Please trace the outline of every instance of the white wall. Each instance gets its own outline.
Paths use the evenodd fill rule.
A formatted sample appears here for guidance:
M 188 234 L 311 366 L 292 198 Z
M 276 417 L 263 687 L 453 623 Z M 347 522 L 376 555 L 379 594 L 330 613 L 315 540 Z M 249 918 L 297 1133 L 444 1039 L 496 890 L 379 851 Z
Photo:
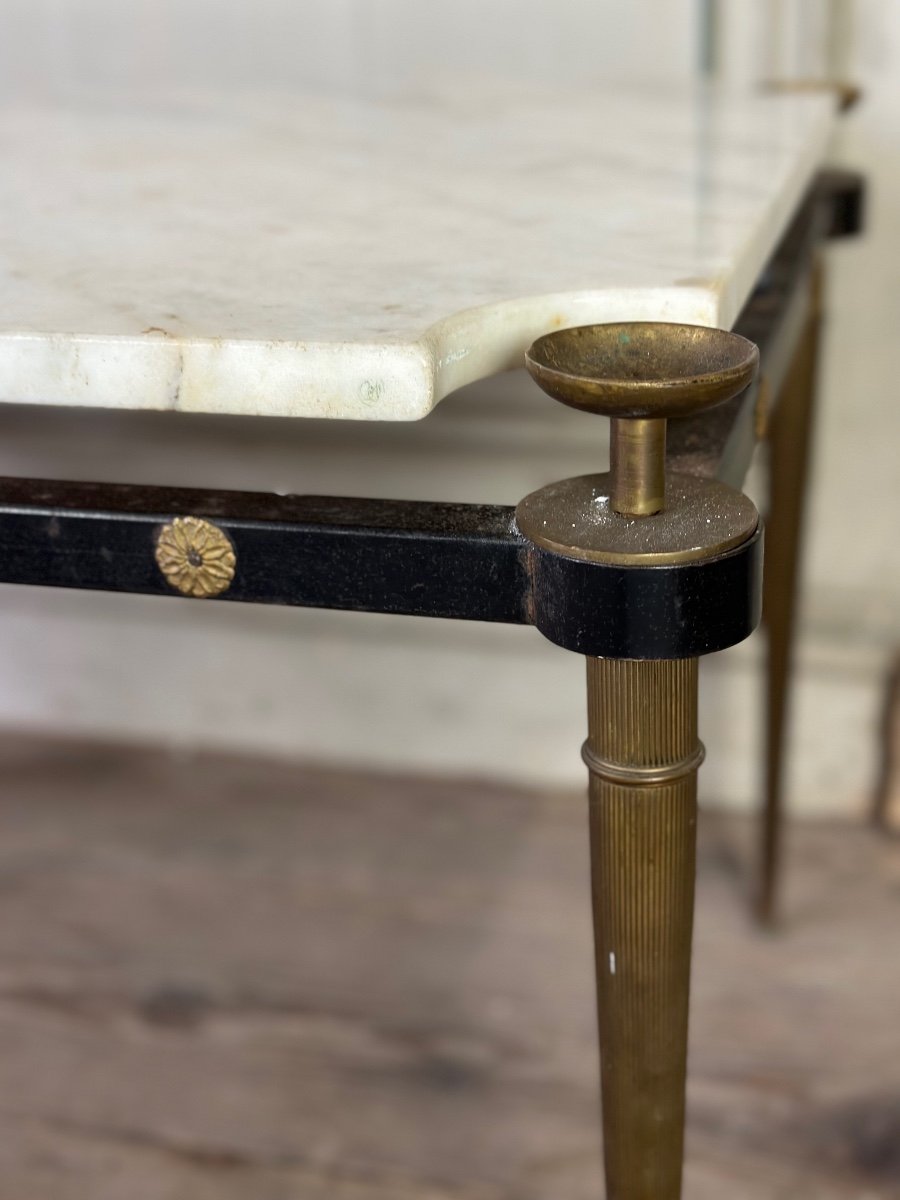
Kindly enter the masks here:
M 367 616 L 185 604 L 164 600 L 0 588 L 0 723 L 264 750 L 395 766 L 517 776 L 539 782 L 582 782 L 578 750 L 584 727 L 581 663 L 526 630 Z M 697 22 L 693 0 L 620 4 L 598 0 L 468 0 L 445 5 L 419 0 L 258 0 L 253 5 L 203 0 L 30 0 L 0 5 L 0 91 L 63 99 L 86 84 L 112 104 L 136 89 L 210 85 L 322 86 L 366 94 L 409 86 L 421 73 L 497 71 L 557 77 L 687 77 L 696 65 Z M 818 450 L 792 793 L 807 809 L 845 811 L 862 805 L 871 768 L 879 677 L 899 628 L 900 566 L 891 555 L 900 410 L 890 392 L 893 343 L 900 320 L 899 233 L 889 214 L 897 208 L 900 120 L 900 4 L 865 0 L 851 58 L 869 99 L 846 123 L 840 154 L 870 172 L 874 188 L 868 239 L 831 249 L 832 305 Z M 51 412 L 0 408 L 0 472 L 227 487 L 513 502 L 539 483 L 603 465 L 606 446 L 585 444 L 580 416 L 547 403 L 524 376 L 512 375 L 452 397 L 426 422 L 406 428 L 188 418 L 179 415 Z M 706 797 L 740 806 L 755 802 L 757 642 L 705 662 L 703 733 L 711 751 L 703 776 Z M 793 21 L 799 6 L 727 5 L 721 46 L 729 75 L 756 78 L 769 73 L 775 15 Z

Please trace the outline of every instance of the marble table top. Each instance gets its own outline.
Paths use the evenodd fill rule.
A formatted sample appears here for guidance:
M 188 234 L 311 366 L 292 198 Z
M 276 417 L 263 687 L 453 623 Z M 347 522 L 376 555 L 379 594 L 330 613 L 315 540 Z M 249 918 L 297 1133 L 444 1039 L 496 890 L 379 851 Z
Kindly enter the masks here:
M 821 95 L 715 95 L 698 91 L 554 93 L 468 86 L 372 104 L 316 96 L 192 97 L 116 112 L 85 104 L 62 111 L 13 109 L 0 112 L 0 401 L 395 421 L 419 418 L 455 388 L 521 363 L 524 349 L 537 335 L 557 327 L 602 320 L 661 319 L 730 326 L 825 152 L 833 120 L 833 101 Z

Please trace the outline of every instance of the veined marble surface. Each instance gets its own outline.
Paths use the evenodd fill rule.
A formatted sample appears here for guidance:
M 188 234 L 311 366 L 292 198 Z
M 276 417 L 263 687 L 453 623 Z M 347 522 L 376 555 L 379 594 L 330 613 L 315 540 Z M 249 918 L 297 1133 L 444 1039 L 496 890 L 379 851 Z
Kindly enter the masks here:
M 74 111 L 5 109 L 0 121 L 0 401 L 388 420 L 421 418 L 449 391 L 520 363 L 527 344 L 552 328 L 595 321 L 651 318 L 730 327 L 825 151 L 834 117 L 829 97 L 614 91 L 560 93 L 466 87 L 374 105 L 297 95 L 218 100 L 200 97 L 115 114 L 85 105 Z

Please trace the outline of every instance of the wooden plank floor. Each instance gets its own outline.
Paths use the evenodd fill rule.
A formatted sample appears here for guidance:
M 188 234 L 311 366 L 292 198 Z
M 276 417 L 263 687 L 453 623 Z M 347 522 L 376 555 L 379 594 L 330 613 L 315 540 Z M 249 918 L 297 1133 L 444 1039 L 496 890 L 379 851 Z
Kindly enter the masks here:
M 581 798 L 410 779 L 396 780 L 215 756 L 188 756 L 6 736 L 0 740 L 0 1200 L 586 1200 L 600 1195 L 584 808 Z M 707 817 L 702 824 L 686 1200 L 877 1200 L 900 1196 L 900 845 L 852 827 L 802 827 L 792 831 L 786 927 L 777 935 L 761 935 L 748 922 L 745 896 L 748 823 Z

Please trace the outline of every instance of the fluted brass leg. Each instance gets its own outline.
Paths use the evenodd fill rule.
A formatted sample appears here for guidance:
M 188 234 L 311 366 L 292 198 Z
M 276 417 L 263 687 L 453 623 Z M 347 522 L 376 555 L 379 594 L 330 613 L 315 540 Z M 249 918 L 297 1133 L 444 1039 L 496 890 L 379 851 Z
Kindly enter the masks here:
M 704 752 L 697 736 L 697 660 L 639 661 L 588 658 L 587 663 L 589 734 L 584 753 L 590 772 L 590 836 L 607 1200 L 678 1200 L 681 1193 L 696 830 L 696 773 Z
M 696 775 L 703 752 L 697 737 L 697 660 L 691 656 L 734 644 L 755 625 L 758 579 L 748 577 L 727 607 L 750 618 L 743 633 L 721 639 L 715 633 L 722 597 L 714 587 L 699 606 L 690 584 L 762 546 L 756 510 L 744 496 L 709 482 L 690 500 L 697 481 L 665 473 L 665 421 L 736 397 L 752 382 L 758 362 L 758 349 L 736 334 L 670 323 L 631 322 L 560 330 L 537 339 L 526 355 L 526 366 L 539 385 L 560 402 L 612 417 L 612 472 L 549 485 L 521 501 L 515 513 L 518 530 L 531 545 L 536 625 L 553 641 L 593 656 L 587 659 L 589 734 L 583 753 L 590 771 L 590 829 L 607 1200 L 680 1200 L 683 1158 L 689 994 L 696 844 Z M 611 589 L 593 604 L 585 584 L 595 570 Z M 722 519 L 736 522 L 733 540 L 723 543 L 712 531 Z

